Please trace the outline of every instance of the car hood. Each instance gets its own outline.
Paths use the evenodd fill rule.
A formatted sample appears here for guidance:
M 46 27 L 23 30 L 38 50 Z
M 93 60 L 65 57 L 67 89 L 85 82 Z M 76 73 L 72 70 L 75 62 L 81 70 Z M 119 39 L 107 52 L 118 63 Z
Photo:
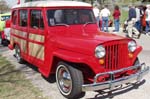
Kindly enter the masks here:
M 118 36 L 114 34 L 106 33 L 96 30 L 92 29 L 94 30 L 89 29 L 85 31 L 86 30 L 79 29 L 77 30 L 64 31 L 66 32 L 65 35 L 63 30 L 63 34 L 59 33 L 59 37 L 58 35 L 56 40 L 57 44 L 57 47 L 62 49 L 76 52 L 88 55 L 93 55 L 96 47 L 97 46 L 106 42 L 117 40 L 119 41 L 123 39 L 128 39 L 120 36 Z

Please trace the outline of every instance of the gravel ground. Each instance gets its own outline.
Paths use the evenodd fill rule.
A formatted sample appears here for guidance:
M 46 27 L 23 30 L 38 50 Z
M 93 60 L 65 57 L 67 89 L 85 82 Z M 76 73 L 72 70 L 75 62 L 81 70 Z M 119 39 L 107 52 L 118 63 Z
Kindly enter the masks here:
M 31 65 L 27 63 L 25 64 L 18 64 L 16 61 L 16 60 L 13 55 L 14 52 L 9 50 L 6 48 L 4 48 L 0 47 L 0 53 L 2 53 L 10 62 L 16 66 L 16 69 L 18 69 L 22 70 L 24 74 L 25 74 L 27 79 L 31 80 L 31 82 L 43 92 L 43 97 L 48 97 L 48 99 L 65 99 L 60 93 L 58 90 L 55 80 L 53 79 L 49 81 L 47 80 L 43 77 L 41 75 L 34 66 Z M 110 94 L 107 92 L 95 92 L 89 91 L 91 92 L 86 92 L 86 94 L 82 99 L 117 99 L 149 99 L 150 91 L 149 92 L 150 84 L 150 80 L 147 78 L 150 78 L 150 72 L 149 74 L 145 76 L 143 81 L 137 85 L 133 86 L 129 86 L 128 88 L 120 89 L 116 91 L 115 91 L 111 94 Z M 140 40 L 137 40 L 137 42 L 143 45 L 144 49 L 144 50 L 139 56 L 141 62 L 145 62 L 150 66 L 150 47 L 148 46 L 149 44 L 149 37 L 143 36 L 142 36 Z

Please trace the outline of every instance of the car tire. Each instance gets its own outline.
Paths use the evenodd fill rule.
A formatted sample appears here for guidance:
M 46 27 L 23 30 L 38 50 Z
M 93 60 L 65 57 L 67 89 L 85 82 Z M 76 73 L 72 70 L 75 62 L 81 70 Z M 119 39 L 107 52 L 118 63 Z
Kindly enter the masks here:
M 57 86 L 60 92 L 63 96 L 67 98 L 72 99 L 72 98 L 75 99 L 79 98 L 84 92 L 82 92 L 83 78 L 82 72 L 79 70 L 75 68 L 70 65 L 67 65 L 69 64 L 63 62 L 59 62 L 58 65 L 56 72 L 56 78 Z
M 140 62 L 138 57 L 137 57 L 134 63 L 134 66 L 139 65 L 140 65 Z M 141 70 L 141 67 L 139 67 L 138 66 L 137 71 Z
M 5 39 L 1 41 L 1 44 L 4 46 L 8 46 L 9 42 L 9 41 Z
M 21 56 L 21 51 L 19 46 L 17 45 L 15 45 L 15 56 L 17 60 L 17 62 L 22 64 L 23 62 L 24 64 L 24 61 Z
M 139 58 L 136 58 L 135 63 L 134 61 L 134 65 L 136 65 L 140 64 Z

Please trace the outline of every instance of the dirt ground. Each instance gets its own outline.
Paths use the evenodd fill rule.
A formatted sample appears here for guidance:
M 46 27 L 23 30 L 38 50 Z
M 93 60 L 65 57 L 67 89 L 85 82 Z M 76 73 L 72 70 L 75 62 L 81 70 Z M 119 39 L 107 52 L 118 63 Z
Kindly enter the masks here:
M 38 69 L 34 67 L 36 66 L 33 66 L 27 63 L 25 64 L 18 64 L 16 61 L 15 57 L 13 56 L 14 52 L 9 50 L 6 48 L 0 47 L 0 52 L 3 56 L 7 57 L 8 60 L 17 67 L 16 68 L 16 69 L 20 69 L 26 76 L 27 79 L 31 80 L 32 84 L 40 89 L 43 93 L 43 97 L 48 97 L 48 99 L 65 99 L 60 93 L 57 87 L 54 77 L 50 80 L 48 80 L 41 76 L 41 74 L 36 70 Z M 140 83 L 136 85 L 123 88 L 113 92 L 112 94 L 109 94 L 109 92 L 101 92 L 103 91 L 96 92 L 92 91 L 88 92 L 87 91 L 84 97 L 81 98 L 84 99 L 120 99 L 150 99 L 149 97 L 150 93 L 149 89 L 150 87 L 150 82 L 149 77 L 150 79 L 150 72 L 149 74 L 145 76 L 143 81 Z M 146 62 L 146 64 L 150 66 L 150 47 L 148 46 L 150 41 L 150 37 L 148 37 L 142 36 L 140 40 L 136 40 L 141 44 L 144 44 L 144 49 L 140 55 L 139 56 L 141 62 Z

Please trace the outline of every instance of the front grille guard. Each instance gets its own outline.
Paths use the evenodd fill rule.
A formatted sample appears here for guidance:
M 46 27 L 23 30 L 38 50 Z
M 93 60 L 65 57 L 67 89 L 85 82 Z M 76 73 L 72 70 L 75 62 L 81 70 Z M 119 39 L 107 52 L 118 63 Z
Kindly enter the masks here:
M 147 65 L 144 63 L 136 65 L 121 69 L 108 72 L 101 73 L 97 74 L 94 78 L 94 82 L 92 84 L 88 84 L 82 85 L 83 89 L 82 87 L 83 91 L 98 90 L 108 88 L 111 90 L 116 86 L 122 84 L 128 83 L 134 80 L 139 81 L 141 80 L 143 76 L 149 72 L 149 66 L 145 66 Z M 115 78 L 115 74 L 118 73 L 119 73 L 130 70 L 135 70 L 138 69 L 137 73 L 129 75 L 129 76 L 122 77 L 115 79 L 113 78 Z M 103 76 L 105 75 L 109 75 L 110 77 L 111 78 L 107 81 L 101 82 L 97 82 L 98 77 Z
M 109 74 L 111 78 L 109 79 L 114 80 L 113 77 L 114 79 L 114 74 L 119 73 L 125 71 L 136 69 L 140 68 L 140 67 L 144 66 L 145 69 L 146 67 L 145 63 L 141 63 L 143 64 L 140 64 L 133 66 L 121 69 L 109 72 L 106 72 L 98 74 L 94 77 L 94 83 L 96 83 L 98 77 L 104 75 Z

